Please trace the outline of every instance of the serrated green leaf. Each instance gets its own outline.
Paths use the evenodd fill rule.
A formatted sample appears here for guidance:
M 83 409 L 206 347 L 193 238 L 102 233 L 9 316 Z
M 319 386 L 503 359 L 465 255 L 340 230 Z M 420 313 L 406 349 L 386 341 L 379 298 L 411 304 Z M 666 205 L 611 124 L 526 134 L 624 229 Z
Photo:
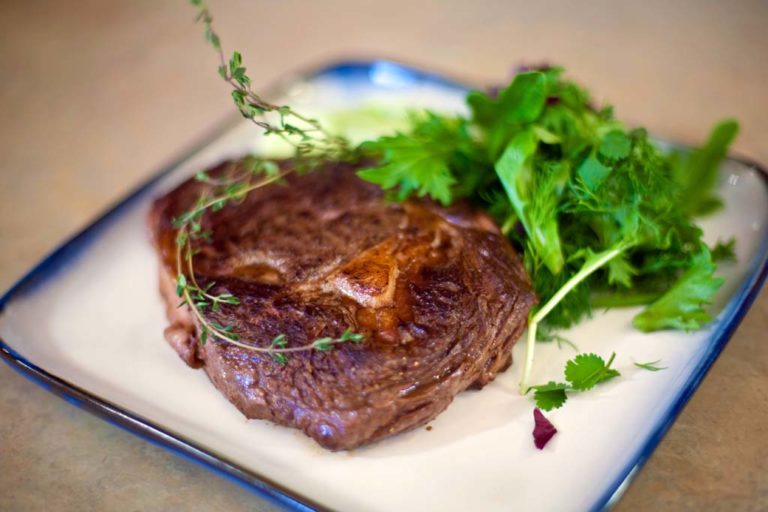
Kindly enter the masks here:
M 558 383 L 551 381 L 546 384 L 532 387 L 531 389 L 534 390 L 534 399 L 538 408 L 547 411 L 560 407 L 566 402 L 567 398 L 566 390 L 568 389 L 568 385 L 563 383 Z
M 374 142 L 367 143 L 362 146 L 363 151 L 369 154 L 379 154 L 381 161 L 379 165 L 361 170 L 357 173 L 362 179 L 375 183 L 386 189 L 396 189 L 396 198 L 403 200 L 414 194 L 420 196 L 429 196 L 448 206 L 453 199 L 451 188 L 457 182 L 450 169 L 450 160 L 464 136 L 457 122 L 428 113 L 425 118 L 417 122 L 411 135 L 400 134 L 383 137 Z
M 591 354 L 579 354 L 573 359 L 567 362 L 565 370 L 565 377 L 574 389 L 582 391 L 589 390 L 597 384 L 606 380 L 619 376 L 619 372 L 609 367 L 613 359 L 613 355 L 608 364 L 598 355 L 589 353 Z

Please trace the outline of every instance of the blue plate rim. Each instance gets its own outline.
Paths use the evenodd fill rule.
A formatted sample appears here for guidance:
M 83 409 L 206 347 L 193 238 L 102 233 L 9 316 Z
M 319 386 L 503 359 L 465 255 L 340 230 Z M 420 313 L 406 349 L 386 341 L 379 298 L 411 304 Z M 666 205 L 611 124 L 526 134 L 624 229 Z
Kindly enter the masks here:
M 244 468 L 222 456 L 198 446 L 193 442 L 140 416 L 122 408 L 52 374 L 25 359 L 0 337 L 0 357 L 12 368 L 25 377 L 71 403 L 156 445 L 203 466 L 288 510 L 302 512 L 328 510 L 324 506 L 255 472 Z M 737 292 L 735 306 L 713 335 L 714 343 L 679 392 L 666 414 L 629 463 L 622 469 L 590 508 L 595 511 L 607 509 L 615 504 L 658 445 L 728 342 L 755 300 L 768 275 L 768 236 L 764 236 L 749 278 Z M 66 240 L 33 267 L 0 296 L 0 314 L 15 295 L 51 274 L 70 253 L 81 248 L 96 231 L 106 226 L 176 168 L 240 122 L 241 116 L 228 116 L 225 120 L 218 122 L 214 128 L 147 180 L 138 186 L 75 235 Z M 466 83 L 418 67 L 387 59 L 354 59 L 314 67 L 307 71 L 290 76 L 271 89 L 273 98 L 293 81 L 330 76 L 368 75 L 383 67 L 411 80 L 422 81 L 463 90 L 470 90 Z M 747 157 L 729 155 L 728 159 L 755 170 L 768 190 L 768 169 Z

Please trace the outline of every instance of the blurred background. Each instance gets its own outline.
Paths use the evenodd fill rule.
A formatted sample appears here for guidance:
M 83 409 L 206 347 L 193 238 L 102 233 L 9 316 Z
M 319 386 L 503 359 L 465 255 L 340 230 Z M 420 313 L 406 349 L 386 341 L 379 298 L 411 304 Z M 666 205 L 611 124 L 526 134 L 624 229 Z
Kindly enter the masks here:
M 480 84 L 505 82 L 516 65 L 545 62 L 564 66 L 570 76 L 589 86 L 598 102 L 611 101 L 621 119 L 647 128 L 656 135 L 691 143 L 702 141 L 715 120 L 733 115 L 743 127 L 734 151 L 768 164 L 768 1 L 653 0 L 618 1 L 367 0 L 209 0 L 225 50 L 240 49 L 258 89 L 303 69 L 342 58 L 390 57 Z M 217 59 L 203 40 L 201 27 L 193 23 L 194 11 L 185 0 L 1 0 L 0 13 L 0 290 L 8 287 L 39 258 L 234 112 L 227 87 L 216 74 Z M 254 495 L 193 465 L 95 419 L 39 389 L 0 364 L 0 510 L 99 510 L 273 510 Z M 768 331 L 768 296 L 764 291 L 709 376 L 620 504 L 618 510 L 765 510 L 768 506 L 768 352 L 762 344 Z

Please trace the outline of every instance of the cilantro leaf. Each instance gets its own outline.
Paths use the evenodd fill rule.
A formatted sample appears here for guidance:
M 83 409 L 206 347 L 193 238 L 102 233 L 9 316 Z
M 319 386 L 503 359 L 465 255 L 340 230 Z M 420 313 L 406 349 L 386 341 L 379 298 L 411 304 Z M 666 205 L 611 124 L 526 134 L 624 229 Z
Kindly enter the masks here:
M 557 408 L 559 408 L 566 402 L 567 398 L 566 391 L 569 388 L 567 384 L 551 381 L 546 384 L 531 387 L 530 389 L 534 390 L 534 399 L 538 408 L 547 411 Z
M 565 370 L 565 376 L 573 388 L 580 391 L 589 390 L 597 384 L 620 375 L 620 373 L 610 367 L 615 355 L 613 353 L 607 364 L 599 355 L 591 354 L 579 354 L 573 359 L 567 362 Z
M 693 151 L 675 170 L 675 178 L 681 186 L 681 197 L 680 208 L 690 215 L 704 215 L 713 211 L 721 206 L 720 200 L 711 193 L 716 181 L 720 162 L 727 154 L 728 148 L 738 133 L 739 125 L 737 121 L 730 119 L 721 122 L 714 127 L 706 143 L 701 147 Z
M 635 327 L 645 332 L 671 328 L 675 329 L 690 330 L 698 329 L 705 323 L 713 319 L 703 307 L 710 303 L 712 297 L 722 284 L 724 279 L 712 276 L 716 268 L 712 261 L 710 251 L 703 245 L 700 250 L 694 257 L 690 266 L 667 292 L 634 318 L 633 323 Z
M 620 372 L 610 367 L 616 355 L 612 354 L 607 363 L 601 357 L 591 354 L 580 354 L 566 363 L 565 376 L 568 383 L 562 383 L 550 381 L 546 384 L 529 387 L 525 392 L 534 391 L 534 399 L 538 408 L 547 411 L 560 407 L 568 400 L 568 391 L 585 391 L 604 381 L 620 376 Z

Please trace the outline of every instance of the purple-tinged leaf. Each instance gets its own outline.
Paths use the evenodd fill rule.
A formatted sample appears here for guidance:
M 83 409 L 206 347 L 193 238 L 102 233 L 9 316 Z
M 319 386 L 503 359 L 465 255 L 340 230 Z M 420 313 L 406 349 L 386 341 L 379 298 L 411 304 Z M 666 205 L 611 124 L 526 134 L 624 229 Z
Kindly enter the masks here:
M 540 409 L 535 408 L 533 412 L 535 424 L 533 432 L 534 444 L 540 450 L 542 450 L 550 440 L 557 432 L 557 430 L 554 426 L 543 414 Z

